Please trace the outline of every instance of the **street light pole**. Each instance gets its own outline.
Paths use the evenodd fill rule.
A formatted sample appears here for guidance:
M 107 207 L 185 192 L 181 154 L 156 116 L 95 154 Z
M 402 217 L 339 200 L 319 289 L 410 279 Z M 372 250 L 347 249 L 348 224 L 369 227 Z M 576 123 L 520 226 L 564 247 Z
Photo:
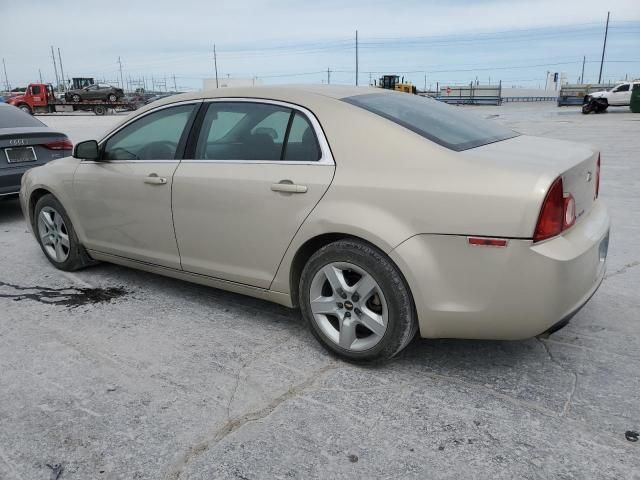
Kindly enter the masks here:
M 356 70 L 355 85 L 358 86 L 359 61 L 358 56 L 358 30 L 356 30 L 355 35 L 355 54 L 356 52 L 355 59 L 355 68 Z
M 607 16 L 605 32 L 601 61 L 599 76 L 598 83 L 600 84 L 602 80 L 603 63 L 604 61 L 606 46 L 608 31 L 610 12 L 608 12 Z
M 217 61 L 216 48 L 215 43 L 213 46 L 214 62 L 215 75 L 216 83 L 216 88 L 219 88 L 218 76 Z

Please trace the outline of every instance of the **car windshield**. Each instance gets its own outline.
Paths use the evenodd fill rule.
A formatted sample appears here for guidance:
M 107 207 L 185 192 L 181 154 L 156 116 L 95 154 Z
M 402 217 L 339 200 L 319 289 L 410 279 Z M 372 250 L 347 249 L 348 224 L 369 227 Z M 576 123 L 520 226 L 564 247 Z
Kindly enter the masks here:
M 493 122 L 468 113 L 457 107 L 453 107 L 433 99 L 410 94 L 372 93 L 343 98 L 342 100 L 381 116 L 449 149 L 460 151 L 518 136 L 519 134 Z
M 0 128 L 30 127 L 42 127 L 44 124 L 30 115 L 13 106 L 6 104 L 0 104 Z

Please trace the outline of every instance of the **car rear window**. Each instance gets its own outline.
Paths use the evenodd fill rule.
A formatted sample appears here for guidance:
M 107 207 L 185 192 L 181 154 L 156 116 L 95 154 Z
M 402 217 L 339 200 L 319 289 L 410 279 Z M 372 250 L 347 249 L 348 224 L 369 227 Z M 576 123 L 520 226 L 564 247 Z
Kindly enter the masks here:
M 0 128 L 30 127 L 42 127 L 44 124 L 27 113 L 24 112 L 12 105 L 5 104 L 0 106 Z
M 373 93 L 342 98 L 346 102 L 364 109 L 383 117 L 449 149 L 460 151 L 518 136 L 519 134 L 495 123 L 464 111 L 458 107 L 454 107 L 430 98 L 404 93 Z

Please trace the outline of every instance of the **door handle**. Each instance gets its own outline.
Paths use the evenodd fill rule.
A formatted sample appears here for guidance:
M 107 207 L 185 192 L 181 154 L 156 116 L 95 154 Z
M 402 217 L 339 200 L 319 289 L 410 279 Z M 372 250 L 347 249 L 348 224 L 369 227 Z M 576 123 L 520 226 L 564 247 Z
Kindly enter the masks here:
M 167 183 L 167 178 L 163 177 L 159 177 L 156 173 L 151 173 L 144 179 L 144 183 L 155 185 L 163 185 Z
M 271 184 L 271 190 L 275 192 L 294 193 L 307 193 L 307 186 L 294 184 L 289 181 L 280 181 L 282 182 Z

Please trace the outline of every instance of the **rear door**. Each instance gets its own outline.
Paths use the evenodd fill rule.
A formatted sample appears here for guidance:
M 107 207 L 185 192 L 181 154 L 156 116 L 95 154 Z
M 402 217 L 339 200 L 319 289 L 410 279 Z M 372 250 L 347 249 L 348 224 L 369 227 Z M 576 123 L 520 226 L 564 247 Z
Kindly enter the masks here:
M 626 83 L 618 86 L 613 89 L 610 95 L 610 104 L 615 105 L 629 105 L 631 96 L 630 84 Z
M 88 249 L 120 256 L 148 263 L 179 269 L 180 263 L 173 225 L 171 207 L 171 185 L 173 173 L 178 165 L 199 101 L 175 105 L 165 105 L 144 114 L 119 130 L 102 143 L 102 161 L 82 161 L 76 170 L 73 187 L 78 216 L 86 237 L 85 245 Z
M 199 122 L 201 127 L 194 138 L 194 149 L 178 167 L 174 176 L 172 205 L 177 239 L 183 270 L 268 289 L 283 256 L 296 231 L 326 191 L 333 177 L 335 167 L 327 142 L 315 117 L 304 109 L 286 104 L 261 100 L 236 100 L 232 101 L 211 101 L 201 112 Z

